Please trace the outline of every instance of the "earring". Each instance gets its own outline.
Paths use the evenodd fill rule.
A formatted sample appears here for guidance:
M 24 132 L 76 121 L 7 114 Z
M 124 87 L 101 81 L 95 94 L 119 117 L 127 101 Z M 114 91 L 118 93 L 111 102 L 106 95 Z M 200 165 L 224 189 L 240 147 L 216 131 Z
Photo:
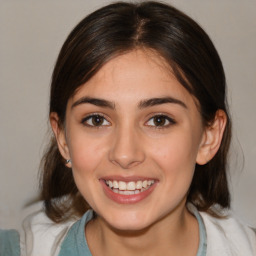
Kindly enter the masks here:
M 71 163 L 71 159 L 67 159 L 66 161 L 66 165 L 67 164 Z

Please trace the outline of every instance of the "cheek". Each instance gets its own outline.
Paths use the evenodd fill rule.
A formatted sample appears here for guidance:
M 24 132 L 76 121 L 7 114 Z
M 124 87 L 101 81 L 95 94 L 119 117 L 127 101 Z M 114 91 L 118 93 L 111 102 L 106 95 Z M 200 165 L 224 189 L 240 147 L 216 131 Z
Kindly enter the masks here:
M 96 206 L 92 203 L 96 200 L 95 197 L 99 196 L 95 193 L 90 193 L 97 190 L 99 186 L 98 178 L 96 170 L 98 169 L 102 162 L 104 158 L 102 149 L 97 141 L 93 140 L 93 141 L 87 138 L 82 139 L 81 137 L 77 141 L 74 137 L 70 146 L 72 162 L 72 169 L 75 182 L 78 189 L 82 195 L 92 208 Z
M 197 151 L 197 147 L 192 138 L 192 136 L 185 135 L 185 133 L 179 134 L 176 133 L 175 136 L 166 139 L 159 142 L 157 147 L 151 147 L 150 155 L 154 163 L 158 166 L 161 171 L 160 176 L 161 174 L 162 179 L 167 185 L 168 193 L 173 192 L 181 193 L 179 192 L 185 193 L 189 187 L 193 177 L 196 160 Z
M 102 141 L 96 140 L 92 138 L 85 136 L 79 136 L 79 134 L 77 134 L 71 138 L 69 148 L 72 161 L 73 173 L 74 171 L 74 176 L 78 175 L 79 176 L 85 176 L 89 175 L 94 172 L 94 171 L 101 162 L 103 159 L 104 151 L 104 147 L 102 147 Z
M 185 133 L 175 133 L 175 136 L 166 137 L 162 139 L 157 141 L 157 143 L 153 143 L 150 148 L 151 148 L 150 153 L 151 157 L 155 159 L 155 161 L 164 166 L 168 169 L 168 168 L 173 169 L 174 167 L 179 169 L 181 167 L 185 165 L 190 164 L 194 165 L 196 161 L 197 149 L 197 144 L 193 140 L 193 138 Z

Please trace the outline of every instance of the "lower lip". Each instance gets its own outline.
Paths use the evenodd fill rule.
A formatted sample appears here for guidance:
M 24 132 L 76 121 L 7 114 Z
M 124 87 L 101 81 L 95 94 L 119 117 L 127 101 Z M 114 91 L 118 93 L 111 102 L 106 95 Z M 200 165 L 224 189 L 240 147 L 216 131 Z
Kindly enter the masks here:
M 113 192 L 106 184 L 104 180 L 100 180 L 101 183 L 103 187 L 104 192 L 107 196 L 109 198 L 117 203 L 122 204 L 132 204 L 137 203 L 141 201 L 147 197 L 152 193 L 156 186 L 157 181 L 153 184 L 146 190 L 137 194 L 131 195 L 124 195 L 117 193 Z

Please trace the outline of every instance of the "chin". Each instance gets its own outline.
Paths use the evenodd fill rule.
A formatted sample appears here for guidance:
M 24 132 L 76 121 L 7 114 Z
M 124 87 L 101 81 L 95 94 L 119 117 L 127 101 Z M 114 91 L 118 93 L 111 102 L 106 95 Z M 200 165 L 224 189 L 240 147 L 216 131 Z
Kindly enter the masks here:
M 109 223 L 109 224 L 111 227 L 111 228 L 120 232 L 124 231 L 125 232 L 129 231 L 132 232 L 136 232 L 144 230 L 150 226 L 146 223 L 138 222 L 135 223 L 127 222 L 122 221 L 122 222 Z
M 119 213 L 111 214 L 108 216 L 102 216 L 107 224 L 113 229 L 120 231 L 139 231 L 143 230 L 151 225 L 154 222 L 147 219 L 144 214 L 140 213 L 131 212 L 127 212 L 125 213 L 121 212 Z

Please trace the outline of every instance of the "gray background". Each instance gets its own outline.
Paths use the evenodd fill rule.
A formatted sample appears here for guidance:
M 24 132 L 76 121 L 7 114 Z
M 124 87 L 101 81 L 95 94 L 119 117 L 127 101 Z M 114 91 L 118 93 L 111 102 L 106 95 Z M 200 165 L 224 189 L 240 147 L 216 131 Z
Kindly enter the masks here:
M 69 32 L 85 15 L 108 2 L 103 0 L 93 1 L 64 1 L 0 0 L 0 144 L 0 228 L 15 228 L 20 226 L 23 207 L 37 195 L 38 187 L 38 167 L 47 138 L 48 124 L 47 119 L 49 88 L 51 74 L 56 58 L 61 46 Z M 256 174 L 254 161 L 256 157 L 256 99 L 256 0 L 218 0 L 214 1 L 206 0 L 172 0 L 164 2 L 170 3 L 184 11 L 201 24 L 211 37 L 223 61 L 229 90 L 228 95 L 233 121 L 234 134 L 231 150 L 230 164 L 232 203 L 232 208 L 239 217 L 251 225 L 256 226 Z

